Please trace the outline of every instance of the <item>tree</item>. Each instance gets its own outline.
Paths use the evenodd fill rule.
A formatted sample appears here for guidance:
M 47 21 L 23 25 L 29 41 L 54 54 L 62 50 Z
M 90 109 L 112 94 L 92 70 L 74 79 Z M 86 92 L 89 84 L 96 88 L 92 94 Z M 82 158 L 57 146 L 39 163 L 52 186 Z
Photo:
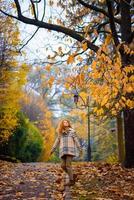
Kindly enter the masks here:
M 104 42 L 108 34 L 111 36 L 113 40 L 112 46 L 114 54 L 117 50 L 121 57 L 121 65 L 120 69 L 122 74 L 123 69 L 128 69 L 129 72 L 126 73 L 126 79 L 133 75 L 133 70 L 132 65 L 134 61 L 133 51 L 134 47 L 133 43 L 134 39 L 133 38 L 131 16 L 132 4 L 131 0 L 125 0 L 120 1 L 116 0 L 108 0 L 90 1 L 90 4 L 88 1 L 80 0 L 75 1 L 73 0 L 68 2 L 66 1 L 58 1 L 57 5 L 64 11 L 64 18 L 65 23 L 61 19 L 57 21 L 57 25 L 54 20 L 46 22 L 43 19 L 39 20 L 38 10 L 36 10 L 35 5 L 36 4 L 38 5 L 40 1 L 31 1 L 32 14 L 31 18 L 24 15 L 22 11 L 22 1 L 21 4 L 18 0 L 14 0 L 13 7 L 17 10 L 17 15 L 10 14 L 1 7 L 1 12 L 4 14 L 14 18 L 24 23 L 34 25 L 38 27 L 59 32 L 71 37 L 76 40 L 75 45 L 77 45 L 77 52 L 73 53 L 70 58 L 69 56 L 68 64 L 73 63 L 74 57 L 78 55 L 78 50 L 82 46 L 84 52 L 89 49 L 92 50 L 88 56 L 87 61 L 89 61 L 90 56 L 96 57 L 95 53 L 99 53 L 100 56 L 103 57 L 103 62 L 105 59 L 106 49 L 101 48 L 100 52 L 100 47 L 95 44 L 98 38 Z M 132 89 L 128 90 L 125 94 L 124 104 L 127 106 L 123 106 L 124 117 L 125 135 L 125 140 L 126 154 L 125 159 L 124 166 L 129 167 L 134 167 L 134 136 L 133 132 L 134 128 L 133 120 L 134 116 L 134 110 L 132 100 L 133 102 L 133 93 Z M 51 8 L 54 3 L 53 1 L 49 1 Z M 131 77 L 131 82 L 133 82 L 133 78 Z M 127 105 L 131 103 L 131 106 Z M 100 112 L 102 111 L 100 107 Z
M 0 147 L 0 153 L 5 159 L 10 158 L 15 158 L 23 162 L 33 162 L 38 161 L 40 155 L 44 148 L 43 145 L 43 138 L 38 128 L 31 122 L 29 120 L 23 113 L 19 112 L 20 113 L 17 113 L 19 124 L 15 130 L 14 130 L 13 134 L 9 137 L 8 142 L 9 143 L 2 143 L 2 145 Z
M 17 46 L 18 46 L 20 41 L 19 36 L 19 31 L 13 19 L 6 17 L 1 16 L 0 29 L 1 42 L 0 51 L 0 143 L 7 141 L 8 141 L 9 136 L 12 135 L 13 131 L 16 127 L 18 124 L 17 112 L 18 112 L 20 108 L 19 101 L 23 94 L 23 90 L 22 87 L 26 82 L 26 80 L 28 69 L 27 65 L 24 63 L 19 63 L 17 60 L 18 53 L 16 51 Z
M 45 98 L 44 100 L 41 95 L 37 94 L 33 89 L 31 92 L 29 87 L 29 91 L 25 93 L 24 97 L 21 100 L 21 109 L 32 123 L 34 123 L 40 132 L 41 135 L 43 139 L 43 147 L 44 147 L 39 158 L 40 161 L 44 161 L 48 160 L 50 153 L 50 151 L 54 141 L 54 136 L 55 132 L 52 121 L 52 114 L 49 110 L 45 102 Z

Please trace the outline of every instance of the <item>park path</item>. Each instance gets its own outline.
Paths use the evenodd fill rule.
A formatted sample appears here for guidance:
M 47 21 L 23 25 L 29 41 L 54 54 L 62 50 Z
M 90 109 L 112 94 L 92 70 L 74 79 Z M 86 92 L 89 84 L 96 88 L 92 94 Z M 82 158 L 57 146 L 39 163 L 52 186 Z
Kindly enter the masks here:
M 118 164 L 99 163 L 91 162 L 93 163 L 82 162 L 78 162 L 73 163 L 73 170 L 75 171 L 75 175 L 77 175 L 77 180 L 75 185 L 69 188 L 65 188 L 66 191 L 61 191 L 61 186 L 64 181 L 65 175 L 60 167 L 60 164 L 45 163 L 41 162 L 31 163 L 12 163 L 4 161 L 0 161 L 0 200 L 14 200 L 18 199 L 23 200 L 67 200 L 134 200 L 134 169 L 124 169 Z

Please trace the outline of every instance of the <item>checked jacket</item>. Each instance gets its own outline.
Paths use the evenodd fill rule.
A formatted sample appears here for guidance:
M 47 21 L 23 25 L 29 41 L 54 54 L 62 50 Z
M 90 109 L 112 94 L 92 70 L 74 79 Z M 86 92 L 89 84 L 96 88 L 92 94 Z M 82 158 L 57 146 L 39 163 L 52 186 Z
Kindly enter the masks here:
M 54 152 L 57 146 L 59 145 L 59 155 L 60 159 L 63 155 L 73 155 L 74 157 L 79 155 L 78 150 L 81 151 L 82 149 L 81 145 L 80 145 L 78 136 L 77 136 L 76 132 L 73 128 L 69 128 L 66 132 L 64 130 L 63 134 L 57 136 L 56 140 L 55 141 L 51 151 Z

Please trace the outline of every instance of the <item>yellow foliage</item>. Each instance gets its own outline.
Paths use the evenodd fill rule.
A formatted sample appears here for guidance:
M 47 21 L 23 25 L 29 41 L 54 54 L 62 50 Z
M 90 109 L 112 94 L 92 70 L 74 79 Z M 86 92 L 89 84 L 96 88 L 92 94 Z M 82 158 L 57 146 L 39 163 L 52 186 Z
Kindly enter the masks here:
M 101 102 L 101 106 L 104 106 L 107 102 L 108 100 L 105 96 L 104 98 Z
M 49 87 L 52 87 L 53 83 L 55 78 L 54 78 L 52 75 L 48 81 Z
M 98 115 L 102 115 L 104 112 L 105 111 L 101 108 L 99 109 L 97 109 L 96 114 Z
M 85 52 L 87 50 L 88 46 L 87 47 L 87 42 L 83 42 L 85 43 L 82 43 L 82 48 Z
M 79 94 L 85 102 L 86 102 L 88 94 L 84 92 L 80 92 L 80 94 Z
M 15 53 L 15 49 L 19 43 L 20 42 L 19 35 L 20 37 L 19 31 L 17 26 L 13 20 L 8 18 L 1 18 L 0 27 L 3 34 L 1 40 L 5 41 L 0 44 L 4 47 L 3 45 L 7 45 L 5 46 L 9 48 L 3 48 L 4 50 L 3 54 L 5 55 L 2 65 L 0 69 L 0 142 L 7 141 L 10 136 L 11 135 L 18 124 L 18 120 L 16 115 L 20 108 L 19 102 L 23 94 L 22 86 L 26 83 L 27 74 L 28 72 L 28 68 L 26 64 L 20 64 L 17 60 L 18 53 Z M 4 27 L 3 25 L 4 22 Z
M 110 44 L 112 37 L 112 35 L 108 34 L 105 40 L 105 45 L 106 45 Z
M 51 65 L 49 63 L 46 67 L 45 65 L 45 71 L 46 69 L 49 73 L 51 69 Z
M 24 107 L 33 105 L 36 111 L 37 109 L 39 113 L 37 113 L 33 111 L 34 118 L 37 120 L 34 122 L 40 131 L 42 135 L 44 140 L 43 139 L 44 143 L 43 146 L 44 146 L 40 156 L 38 160 L 41 161 L 47 161 L 49 158 L 50 151 L 52 146 L 54 142 L 55 134 L 55 130 L 53 126 L 52 119 L 52 115 L 51 111 L 47 108 L 47 106 L 45 102 L 45 99 L 40 96 L 35 96 L 31 94 L 32 95 L 25 94 L 24 98 L 23 99 L 22 98 Z M 29 115 L 31 116 L 30 113 Z M 29 110 L 28 108 L 27 110 Z M 41 117 L 38 117 L 39 116 Z
M 67 64 L 72 64 L 74 62 L 75 56 L 74 58 L 75 55 L 73 53 L 71 56 L 70 54 L 67 60 Z

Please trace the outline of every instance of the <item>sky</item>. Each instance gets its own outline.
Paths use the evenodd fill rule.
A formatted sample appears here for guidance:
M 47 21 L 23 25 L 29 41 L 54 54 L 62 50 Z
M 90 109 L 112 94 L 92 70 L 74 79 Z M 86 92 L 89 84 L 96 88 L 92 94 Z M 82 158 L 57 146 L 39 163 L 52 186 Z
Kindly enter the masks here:
M 55 38 L 56 34 L 57 36 L 61 33 L 57 33 L 52 31 L 50 32 L 46 29 L 39 29 L 35 36 L 30 41 L 23 49 L 26 53 L 25 61 L 28 63 L 33 63 L 35 59 L 37 63 L 38 62 L 43 61 L 48 61 L 47 56 L 52 53 L 51 50 L 46 50 L 46 46 L 47 48 L 49 45 L 53 47 L 54 50 L 57 50 L 59 46 L 59 45 L 62 46 L 64 45 L 60 44 L 60 40 L 59 41 Z M 37 28 L 37 27 L 19 22 L 19 27 L 21 35 L 21 41 L 22 41 L 24 45 L 27 41 L 35 31 Z M 60 107 L 57 103 L 56 108 L 57 111 L 54 111 L 55 118 L 56 117 L 60 117 L 62 115 L 62 111 Z M 48 5 L 46 5 L 45 18 L 49 18 L 52 14 L 52 11 Z M 27 4 L 25 0 L 25 4 L 24 2 L 22 9 L 24 13 L 27 8 L 28 8 L 28 2 Z M 23 55 L 20 59 L 24 59 Z M 55 14 L 55 12 L 53 9 L 53 13 Z M 40 9 L 42 9 L 43 5 L 42 6 Z M 53 93 L 54 93 L 53 89 L 52 92 Z M 55 6 L 54 7 L 55 9 Z
M 46 29 L 40 28 L 36 34 L 32 39 L 23 49 L 28 55 L 27 59 L 32 62 L 34 59 L 41 60 L 46 60 L 48 55 L 53 53 L 52 52 L 49 48 L 48 48 L 47 52 L 46 49 L 47 47 L 52 46 L 54 50 L 57 50 L 59 46 L 63 46 L 64 45 L 60 44 L 60 40 L 58 40 L 54 37 L 57 35 L 57 36 L 62 34 L 61 33 L 57 33 L 53 31 L 51 31 L 51 32 Z M 36 30 L 37 28 L 36 26 L 25 24 L 21 22 L 19 22 L 19 26 L 21 34 L 21 39 L 23 42 L 23 44 L 25 44 Z M 45 17 L 45 21 L 46 21 L 52 16 L 57 15 L 56 12 L 58 12 L 59 8 L 56 7 L 56 4 L 53 5 L 53 9 L 54 7 L 53 11 L 48 4 L 46 4 Z M 28 2 L 27 4 L 25 0 L 25 3 L 21 4 L 23 5 L 23 11 L 25 11 L 28 7 Z M 43 0 L 42 3 L 40 5 L 39 10 L 42 10 L 43 4 Z M 54 1 L 55 3 L 58 1 Z M 30 14 L 29 16 L 31 17 Z M 39 18 L 41 18 L 40 16 Z M 25 15 L 25 12 L 24 13 Z M 26 14 L 27 16 L 27 13 Z

